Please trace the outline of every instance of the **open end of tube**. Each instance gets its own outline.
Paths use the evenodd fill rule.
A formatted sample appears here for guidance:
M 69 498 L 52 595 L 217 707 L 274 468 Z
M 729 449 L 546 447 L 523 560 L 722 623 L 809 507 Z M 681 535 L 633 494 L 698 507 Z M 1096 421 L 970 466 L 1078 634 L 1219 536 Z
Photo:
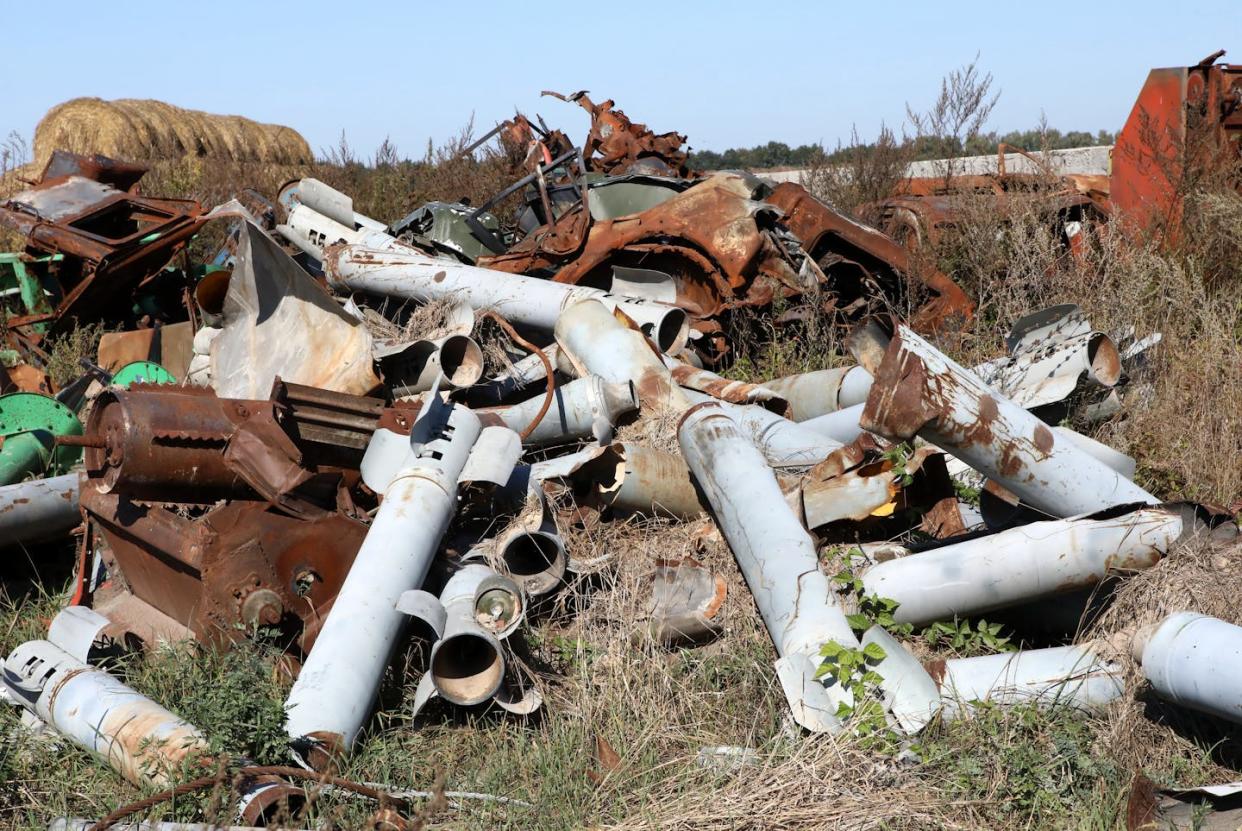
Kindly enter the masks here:
M 1089 376 L 1093 381 L 1103 386 L 1110 387 L 1114 386 L 1120 378 L 1121 370 L 1120 356 L 1114 343 L 1109 337 L 1103 334 L 1095 334 L 1091 339 L 1088 345 L 1088 357 L 1090 365 Z
M 556 587 L 564 576 L 566 565 L 563 547 L 555 536 L 544 532 L 537 531 L 516 536 L 505 545 L 501 556 L 509 573 L 523 585 L 530 594 L 544 594 Z
M 241 814 L 243 821 L 252 826 L 259 827 L 275 826 L 280 820 L 300 814 L 307 805 L 308 797 L 305 791 L 301 788 L 280 782 L 261 788 L 245 806 Z
M 654 339 L 658 347 L 666 353 L 677 351 L 684 346 L 688 338 L 688 315 L 680 308 L 671 308 L 660 321 L 654 335 Z
M 482 350 L 474 340 L 464 335 L 455 335 L 446 339 L 439 352 L 440 366 L 449 383 L 458 388 L 473 386 L 481 379 L 483 371 L 483 357 Z
M 504 672 L 504 662 L 494 642 L 477 634 L 461 633 L 450 637 L 439 644 L 432 658 L 430 671 L 437 690 L 446 700 L 459 705 L 474 705 L 487 700 L 499 689 Z

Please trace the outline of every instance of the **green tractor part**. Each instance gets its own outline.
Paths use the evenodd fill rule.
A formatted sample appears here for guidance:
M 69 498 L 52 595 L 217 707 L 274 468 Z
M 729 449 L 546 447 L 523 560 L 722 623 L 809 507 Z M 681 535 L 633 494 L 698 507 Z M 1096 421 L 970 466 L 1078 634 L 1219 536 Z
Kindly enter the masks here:
M 40 278 L 40 272 L 46 270 L 48 263 L 63 260 L 63 254 L 37 258 L 30 258 L 20 253 L 10 252 L 0 252 L 0 317 L 10 316 L 21 317 L 26 315 L 47 314 L 52 312 L 53 308 Z M 34 331 L 41 334 L 46 331 L 47 322 L 34 324 Z
M 81 456 L 82 448 L 77 446 L 57 446 L 54 437 L 64 435 L 82 435 L 82 424 L 71 410 L 53 398 L 36 393 L 18 392 L 0 396 L 0 486 L 22 481 L 29 475 L 58 475 L 67 471 Z
M 127 389 L 131 383 L 169 384 L 176 383 L 176 378 L 167 370 L 159 364 L 148 361 L 135 361 L 123 366 L 112 376 L 111 385 Z

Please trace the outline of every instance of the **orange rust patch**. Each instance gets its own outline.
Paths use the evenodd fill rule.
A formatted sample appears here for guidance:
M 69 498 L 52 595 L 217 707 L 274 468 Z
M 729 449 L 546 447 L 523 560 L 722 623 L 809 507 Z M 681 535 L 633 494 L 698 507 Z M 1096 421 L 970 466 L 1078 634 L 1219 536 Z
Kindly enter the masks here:
M 1054 445 L 1054 437 L 1051 431 L 1043 424 L 1038 424 L 1034 431 L 1034 444 L 1037 450 L 1045 457 L 1051 453 Z

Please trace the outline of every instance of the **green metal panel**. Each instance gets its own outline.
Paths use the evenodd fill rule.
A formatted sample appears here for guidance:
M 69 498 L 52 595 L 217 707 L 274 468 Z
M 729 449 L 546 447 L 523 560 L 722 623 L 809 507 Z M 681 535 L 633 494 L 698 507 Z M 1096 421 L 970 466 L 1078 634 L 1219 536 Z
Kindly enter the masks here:
M 82 449 L 78 447 L 56 447 L 54 437 L 60 435 L 81 435 L 83 431 L 81 423 L 72 411 L 54 399 L 37 393 L 19 392 L 0 396 L 0 435 L 3 439 L 0 449 L 0 485 L 19 482 L 32 473 L 42 475 L 57 475 L 64 472 L 81 457 Z
M 148 361 L 135 361 L 123 366 L 113 375 L 111 385 L 127 389 L 131 383 L 148 383 L 159 384 L 176 383 L 176 378 L 167 370 L 159 364 Z

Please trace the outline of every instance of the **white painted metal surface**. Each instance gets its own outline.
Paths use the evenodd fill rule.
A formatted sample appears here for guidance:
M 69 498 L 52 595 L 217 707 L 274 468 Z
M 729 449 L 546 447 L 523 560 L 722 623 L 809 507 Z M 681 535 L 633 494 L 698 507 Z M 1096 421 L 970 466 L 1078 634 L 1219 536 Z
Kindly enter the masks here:
M 585 300 L 597 300 L 609 310 L 619 309 L 641 326 L 664 351 L 676 350 L 684 345 L 688 336 L 687 315 L 677 307 L 652 301 L 614 296 L 596 289 L 466 265 L 450 259 L 431 257 L 411 247 L 394 242 L 383 248 L 349 244 L 325 252 L 324 269 L 330 284 L 338 288 L 404 298 L 421 302 L 446 299 L 466 303 L 476 310 L 492 309 L 516 325 L 523 325 L 549 332 L 553 331 L 562 312 Z
M 790 419 L 796 422 L 802 422 L 864 402 L 872 380 L 870 374 L 861 366 L 819 370 L 780 378 L 765 382 L 762 386 L 777 393 L 790 403 L 791 410 Z
M 452 703 L 464 706 L 480 704 L 493 697 L 500 688 L 505 671 L 505 661 L 500 642 L 501 632 L 509 633 L 517 626 L 523 611 L 521 592 L 516 583 L 501 576 L 485 565 L 470 563 L 454 574 L 446 583 L 439 597 L 447 615 L 443 635 L 432 647 L 429 671 L 439 695 Z
M 1069 517 L 1130 503 L 1156 504 L 1159 500 L 1065 438 L 1060 437 L 1036 417 L 997 393 L 971 372 L 958 365 L 906 326 L 899 326 L 879 367 L 870 368 L 876 378 L 861 420 L 861 427 L 893 439 L 907 439 L 915 434 L 957 456 L 990 479 L 994 479 L 1031 506 L 1052 516 Z
M 454 512 L 459 475 L 482 428 L 477 416 L 465 408 L 443 405 L 433 393 L 412 429 L 411 443 L 416 449 L 415 459 L 391 480 L 374 520 L 286 702 L 287 731 L 299 752 L 322 748 L 348 750 L 366 722 L 391 653 L 406 618 L 396 607 L 403 592 L 420 587 Z
M 1078 518 L 1034 523 L 883 562 L 868 569 L 862 578 L 866 593 L 898 601 L 894 620 L 919 626 L 956 617 L 962 618 L 1094 585 L 1111 573 L 1136 571 L 1156 565 L 1184 532 L 1180 511 L 1155 506 L 1107 519 Z
M 1104 659 L 1094 646 L 1087 644 L 1041 649 L 1036 649 L 969 658 L 950 659 L 944 662 L 940 683 L 943 717 L 951 720 L 969 715 L 978 701 L 1001 705 L 1033 703 L 1042 706 L 1069 706 L 1079 709 L 1096 709 L 1118 698 L 1124 691 L 1123 673 L 1119 666 Z
M 81 522 L 78 504 L 79 486 L 79 474 L 75 472 L 51 478 L 0 486 L 0 549 L 13 545 L 36 542 L 65 536 Z
M 1141 660 L 1143 674 L 1161 697 L 1176 704 L 1234 722 L 1242 722 L 1242 628 L 1213 617 L 1193 612 L 1179 612 L 1168 617 L 1152 631 L 1143 633 L 1136 641 L 1134 651 Z
M 95 755 L 133 784 L 165 786 L 184 759 L 207 750 L 207 741 L 195 727 L 105 672 L 85 664 L 48 641 L 36 640 L 19 645 L 4 662 L 3 682 L 11 698 L 75 744 Z
M 770 466 L 718 403 L 699 405 L 685 415 L 678 431 L 680 446 L 690 470 L 712 506 L 716 520 L 737 561 L 779 655 L 776 670 L 797 723 L 810 730 L 835 732 L 842 728 L 836 714 L 838 704 L 850 700 L 839 685 L 828 686 L 814 677 L 822 660 L 818 651 L 829 640 L 854 649 L 860 647 L 825 577 L 819 570 L 816 545 L 788 506 Z
M 683 390 L 692 404 L 717 403 L 721 409 L 743 432 L 765 457 L 769 465 L 776 468 L 791 468 L 806 467 L 816 464 L 841 447 L 840 443 L 822 433 L 804 426 L 756 405 L 730 404 L 693 390 Z
M 569 306 L 560 314 L 555 326 L 555 336 L 560 348 L 557 356 L 579 377 L 595 375 L 611 383 L 633 382 L 640 401 L 648 414 L 665 411 L 680 413 L 689 406 L 689 402 L 672 379 L 670 371 L 645 337 L 619 321 L 606 304 L 588 300 Z
M 597 376 L 587 376 L 557 387 L 550 407 L 533 431 L 523 442 L 530 447 L 559 444 L 585 439 L 593 439 L 598 442 L 608 441 L 619 418 L 638 409 L 639 401 L 633 384 L 629 381 L 607 382 Z M 520 432 L 528 427 L 543 405 L 544 395 L 539 395 L 524 402 L 493 411 L 514 431 Z

